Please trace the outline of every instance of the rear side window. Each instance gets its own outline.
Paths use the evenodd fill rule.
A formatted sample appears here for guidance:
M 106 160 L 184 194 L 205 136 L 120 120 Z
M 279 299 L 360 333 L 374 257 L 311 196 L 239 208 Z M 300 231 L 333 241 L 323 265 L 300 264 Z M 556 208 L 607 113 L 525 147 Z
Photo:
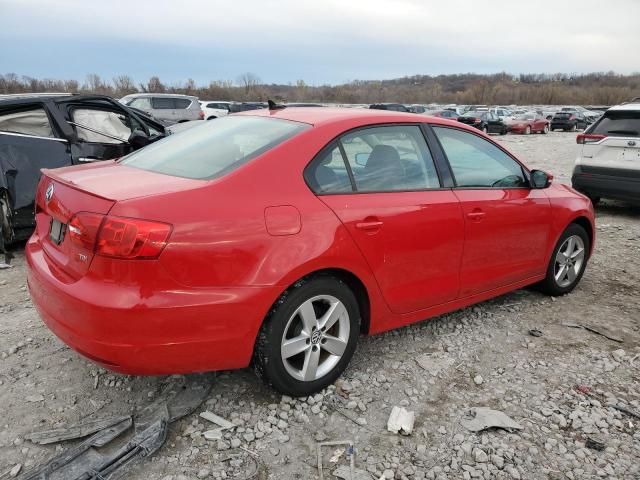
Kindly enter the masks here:
M 186 99 L 176 98 L 175 100 L 174 98 L 175 108 L 180 109 L 184 109 L 188 108 L 191 104 L 192 103 L 190 100 Z
M 314 192 L 319 194 L 340 193 L 354 191 L 363 193 L 376 192 L 414 191 L 440 187 L 438 176 L 429 150 L 419 126 L 398 125 L 364 128 L 347 134 L 321 152 L 305 171 L 305 178 Z
M 243 164 L 255 158 L 310 127 L 306 124 L 278 119 L 246 116 L 248 117 L 226 117 L 189 129 L 156 142 L 123 158 L 121 163 L 137 168 L 169 175 L 195 179 L 209 179 L 221 176 L 234 170 Z
M 127 141 L 131 134 L 131 129 L 129 125 L 129 120 L 124 114 L 104 110 L 88 109 L 75 109 L 72 114 L 78 139 L 82 141 L 96 143 L 123 143 Z
M 174 99 L 172 98 L 160 97 L 153 97 L 152 100 L 153 109 L 173 109 L 175 108 Z
M 434 126 L 433 129 L 446 155 L 454 175 L 457 186 L 471 188 L 475 187 L 486 188 L 511 188 L 528 186 L 521 165 L 495 145 L 480 136 L 457 129 Z
M 0 114 L 0 131 L 14 133 L 18 133 L 28 135 L 53 138 L 54 136 L 49 119 L 44 109 L 40 108 L 30 110 Z
M 138 97 L 140 98 L 135 98 L 135 99 L 128 103 L 128 106 L 144 110 L 148 110 L 152 108 L 151 103 L 151 99 L 148 97 Z
M 611 136 L 640 136 L 640 111 L 607 111 L 590 133 Z

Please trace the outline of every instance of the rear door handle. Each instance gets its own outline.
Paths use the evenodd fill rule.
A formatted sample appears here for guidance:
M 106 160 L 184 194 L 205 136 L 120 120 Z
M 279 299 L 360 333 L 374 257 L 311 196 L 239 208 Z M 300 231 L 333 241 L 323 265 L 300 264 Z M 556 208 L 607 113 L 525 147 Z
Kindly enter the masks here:
M 379 230 L 383 224 L 383 222 L 379 220 L 375 219 L 366 219 L 362 221 L 355 224 L 355 227 L 358 229 L 370 232 Z
M 475 209 L 471 212 L 467 213 L 467 218 L 468 218 L 473 221 L 479 221 L 483 219 L 486 214 L 482 210 L 478 209 Z

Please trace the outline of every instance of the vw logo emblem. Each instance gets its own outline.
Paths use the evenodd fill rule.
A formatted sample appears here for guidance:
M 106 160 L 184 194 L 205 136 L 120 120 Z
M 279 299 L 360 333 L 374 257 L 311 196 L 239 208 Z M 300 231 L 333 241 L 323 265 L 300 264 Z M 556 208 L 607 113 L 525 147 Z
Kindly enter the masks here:
M 317 330 L 313 332 L 311 336 L 311 343 L 314 344 L 314 345 L 319 343 L 321 339 L 322 335 L 320 331 L 318 330 Z
M 47 203 L 51 200 L 52 197 L 54 192 L 54 185 L 52 184 L 50 184 L 47 189 L 45 193 L 45 199 Z
M 628 142 L 628 146 L 634 146 L 636 145 L 636 141 L 631 140 L 629 141 Z

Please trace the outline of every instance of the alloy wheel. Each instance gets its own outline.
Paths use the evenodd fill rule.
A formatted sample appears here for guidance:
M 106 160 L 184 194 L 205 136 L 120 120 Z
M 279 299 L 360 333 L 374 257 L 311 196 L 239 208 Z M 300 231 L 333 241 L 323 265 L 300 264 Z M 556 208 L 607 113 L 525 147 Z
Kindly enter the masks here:
M 563 242 L 556 255 L 554 269 L 554 277 L 556 282 L 559 287 L 563 288 L 567 287 L 573 283 L 579 275 L 584 264 L 585 254 L 585 247 L 583 239 L 577 235 L 571 235 Z
M 284 331 L 281 343 L 281 357 L 286 370 L 294 378 L 301 381 L 314 381 L 329 373 L 338 364 L 344 353 L 348 343 L 350 331 L 350 319 L 345 305 L 335 297 L 330 295 L 320 295 L 311 298 L 302 303 L 290 317 Z

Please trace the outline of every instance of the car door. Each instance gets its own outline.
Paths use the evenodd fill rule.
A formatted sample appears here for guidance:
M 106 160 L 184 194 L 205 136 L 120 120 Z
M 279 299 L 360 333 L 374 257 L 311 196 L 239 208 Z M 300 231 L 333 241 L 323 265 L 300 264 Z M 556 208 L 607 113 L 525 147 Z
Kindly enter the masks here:
M 35 194 L 42 168 L 56 168 L 71 165 L 69 142 L 56 134 L 57 130 L 44 105 L 35 104 L 13 108 L 0 109 L 0 194 L 3 200 L 7 200 L 12 211 L 10 226 L 15 230 L 34 226 L 33 211 Z
M 152 97 L 151 102 L 153 109 L 153 116 L 158 119 L 168 124 L 176 123 L 176 114 L 175 110 L 174 99 L 170 97 Z
M 454 192 L 461 203 L 465 222 L 465 242 L 461 268 L 461 296 L 466 297 L 511 284 L 544 273 L 547 265 L 546 253 L 551 221 L 551 209 L 549 200 L 543 190 L 529 188 L 527 174 L 519 163 L 497 145 L 481 136 L 460 129 L 434 126 L 433 128 L 450 166 L 456 185 Z
M 459 201 L 450 189 L 441 188 L 434 162 L 420 127 L 416 125 L 391 125 L 364 128 L 347 133 L 319 154 L 305 174 L 307 180 L 322 201 L 333 210 L 349 232 L 371 268 L 389 308 L 396 313 L 406 313 L 420 310 L 455 299 L 459 288 L 459 268 L 463 245 L 464 223 Z
M 75 139 L 70 146 L 73 164 L 119 158 L 131 152 L 132 148 L 128 141 L 132 131 L 132 124 L 135 128 L 136 122 L 125 110 L 107 106 L 103 103 L 96 103 L 86 102 L 66 105 L 66 114 L 73 129 Z

